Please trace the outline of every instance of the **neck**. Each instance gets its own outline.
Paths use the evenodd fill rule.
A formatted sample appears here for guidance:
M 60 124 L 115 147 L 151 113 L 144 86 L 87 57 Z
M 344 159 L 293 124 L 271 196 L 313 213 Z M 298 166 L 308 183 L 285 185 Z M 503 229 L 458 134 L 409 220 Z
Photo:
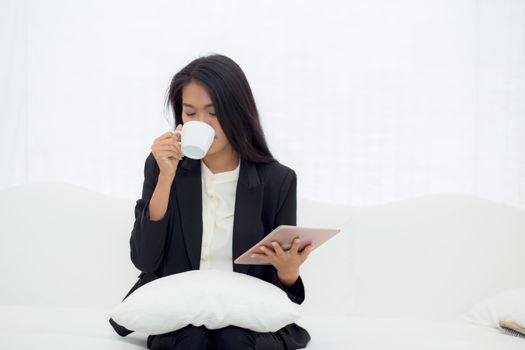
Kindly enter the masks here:
M 219 154 L 206 155 L 202 160 L 211 172 L 215 174 L 221 172 L 232 171 L 238 166 L 240 158 L 237 152 L 236 152 L 231 149 L 229 150 L 225 150 L 225 152 L 217 153 Z

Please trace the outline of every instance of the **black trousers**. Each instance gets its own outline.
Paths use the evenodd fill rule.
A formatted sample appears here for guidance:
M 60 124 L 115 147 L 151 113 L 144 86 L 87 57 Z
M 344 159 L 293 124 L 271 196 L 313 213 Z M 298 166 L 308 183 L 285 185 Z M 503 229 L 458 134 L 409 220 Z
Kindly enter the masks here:
M 188 326 L 172 332 L 156 335 L 149 335 L 147 341 L 147 348 L 153 350 L 248 350 L 286 350 L 285 343 L 279 334 L 270 332 L 266 333 L 262 333 L 243 328 L 232 326 L 225 327 L 220 329 L 210 330 L 203 326 L 197 327 L 189 324 Z

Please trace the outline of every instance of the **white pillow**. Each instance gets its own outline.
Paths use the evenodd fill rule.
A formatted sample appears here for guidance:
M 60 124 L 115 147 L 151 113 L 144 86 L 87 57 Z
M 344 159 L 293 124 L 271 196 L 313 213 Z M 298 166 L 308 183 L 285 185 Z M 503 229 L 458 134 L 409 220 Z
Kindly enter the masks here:
M 156 279 L 138 288 L 118 305 L 108 314 L 114 321 L 128 329 L 148 334 L 161 334 L 177 330 L 191 324 L 195 326 L 205 326 L 209 329 L 217 329 L 231 325 L 249 329 L 259 332 L 274 332 L 287 325 L 296 321 L 300 316 L 299 305 L 291 301 L 285 292 L 276 286 L 258 278 L 241 273 L 216 270 L 192 270 L 186 272 L 178 273 Z
M 459 316 L 460 319 L 476 324 L 499 328 L 501 329 L 500 325 L 500 321 L 508 321 L 515 322 L 521 326 L 525 326 L 525 287 L 521 287 L 519 288 L 511 289 L 498 294 L 483 301 L 474 306 L 471 310 Z

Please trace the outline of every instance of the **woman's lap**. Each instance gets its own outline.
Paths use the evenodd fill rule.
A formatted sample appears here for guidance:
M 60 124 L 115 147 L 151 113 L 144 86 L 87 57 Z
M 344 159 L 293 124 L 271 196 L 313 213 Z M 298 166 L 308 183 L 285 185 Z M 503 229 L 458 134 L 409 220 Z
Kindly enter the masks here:
M 233 326 L 229 326 L 221 329 L 210 330 L 202 326 L 198 327 L 189 325 L 176 331 L 171 332 L 158 335 L 152 335 L 148 336 L 147 348 L 153 350 L 175 350 L 182 349 L 186 350 L 199 349 L 211 349 L 224 350 L 229 349 L 242 350 L 246 349 L 265 350 L 284 350 L 286 347 L 281 337 L 276 333 L 269 332 L 263 333 L 253 331 L 243 328 Z

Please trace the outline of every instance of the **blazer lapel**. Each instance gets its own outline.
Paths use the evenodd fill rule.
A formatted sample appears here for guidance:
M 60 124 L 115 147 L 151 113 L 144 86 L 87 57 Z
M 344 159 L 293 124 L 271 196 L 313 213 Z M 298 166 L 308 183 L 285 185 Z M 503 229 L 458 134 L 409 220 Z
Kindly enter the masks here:
M 202 189 L 200 160 L 191 159 L 186 157 L 182 162 L 180 167 L 181 175 L 176 186 L 176 190 L 179 206 L 180 216 L 183 234 L 186 248 L 193 270 L 198 270 L 200 267 L 200 262 L 202 239 Z
M 255 166 L 252 162 L 241 160 L 235 200 L 232 246 L 232 261 L 257 243 L 262 237 L 263 233 L 259 229 L 262 209 L 264 185 L 260 181 Z M 200 268 L 200 263 L 203 227 L 202 222 L 202 188 L 200 160 L 185 158 L 180 166 L 181 174 L 178 180 L 176 190 L 179 205 L 180 217 L 186 249 L 193 269 L 196 270 Z M 247 273 L 250 265 L 233 264 L 233 271 Z
M 254 164 L 252 162 L 241 160 L 241 163 L 236 191 L 234 215 L 232 255 L 233 260 L 257 243 L 262 237 L 259 231 L 259 223 L 261 219 L 264 186 L 260 181 L 259 177 Z M 232 260 L 233 267 L 233 271 L 243 273 L 247 273 L 250 265 L 235 264 Z

